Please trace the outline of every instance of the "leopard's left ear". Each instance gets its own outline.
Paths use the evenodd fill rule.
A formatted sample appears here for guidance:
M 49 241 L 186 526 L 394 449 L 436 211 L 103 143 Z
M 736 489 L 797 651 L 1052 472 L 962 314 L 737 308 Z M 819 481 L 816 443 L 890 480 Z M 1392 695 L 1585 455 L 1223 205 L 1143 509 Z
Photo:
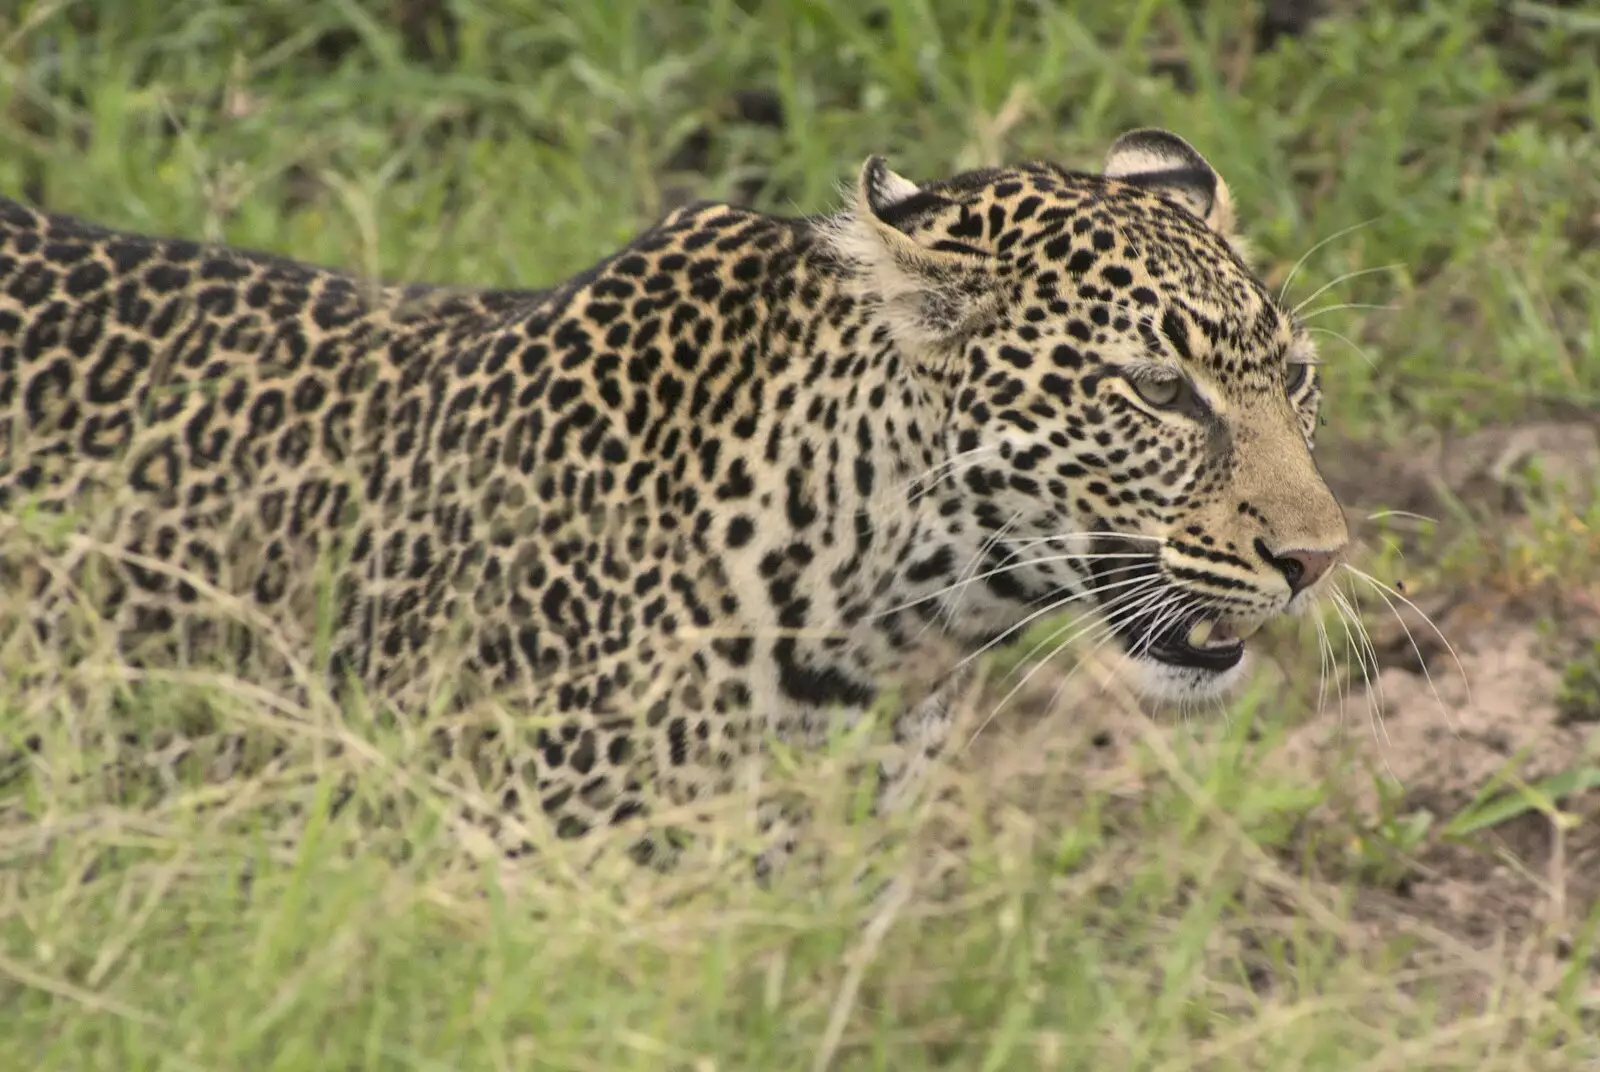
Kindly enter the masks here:
M 1131 131 L 1120 136 L 1108 150 L 1104 168 L 1104 176 L 1142 186 L 1185 208 L 1223 237 L 1243 256 L 1245 252 L 1243 239 L 1239 233 L 1234 203 L 1228 185 L 1210 164 L 1193 146 L 1177 135 L 1161 129 L 1149 128 Z
M 972 324 L 993 312 L 998 292 L 985 269 L 987 257 L 976 249 L 951 248 L 943 240 L 947 231 L 937 221 L 954 207 L 949 200 L 892 171 L 881 156 L 871 156 L 861 165 L 848 208 L 823 225 L 835 250 L 854 267 L 864 295 L 881 304 L 884 317 L 897 341 L 911 354 L 946 352 Z

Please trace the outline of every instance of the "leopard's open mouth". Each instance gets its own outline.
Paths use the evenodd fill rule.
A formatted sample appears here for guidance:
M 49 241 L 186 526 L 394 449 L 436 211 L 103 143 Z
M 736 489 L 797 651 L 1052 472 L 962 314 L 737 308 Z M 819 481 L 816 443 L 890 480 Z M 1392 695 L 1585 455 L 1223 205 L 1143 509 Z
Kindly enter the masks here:
M 1226 672 L 1239 664 L 1245 652 L 1245 637 L 1231 624 L 1216 618 L 1197 616 L 1155 633 L 1137 639 L 1123 638 L 1131 654 L 1147 657 L 1169 665 L 1218 673 Z
M 1210 609 L 1187 609 L 1185 604 L 1199 601 L 1182 593 L 1162 576 L 1157 558 L 1147 546 L 1107 534 L 1096 539 L 1091 564 L 1099 610 L 1130 656 L 1185 669 L 1221 674 L 1233 669 L 1244 657 L 1247 637 L 1254 632 L 1254 626 L 1243 626 Z

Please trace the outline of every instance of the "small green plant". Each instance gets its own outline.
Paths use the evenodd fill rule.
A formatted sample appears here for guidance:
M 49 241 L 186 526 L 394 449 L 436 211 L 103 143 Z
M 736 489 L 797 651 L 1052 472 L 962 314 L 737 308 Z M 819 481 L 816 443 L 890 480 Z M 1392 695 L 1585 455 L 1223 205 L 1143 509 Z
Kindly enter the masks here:
M 1362 880 L 1381 886 L 1392 887 L 1414 872 L 1414 856 L 1425 842 L 1434 822 L 1435 816 L 1425 809 L 1403 810 L 1405 796 L 1396 783 L 1380 774 L 1373 774 L 1373 780 L 1378 799 L 1378 813 L 1375 819 L 1355 831 L 1349 845 L 1349 859 Z
M 1573 814 L 1562 809 L 1559 804 L 1572 797 L 1600 788 L 1600 757 L 1593 758 L 1532 783 L 1527 783 L 1511 774 L 1510 766 L 1484 784 L 1469 804 L 1456 813 L 1440 831 L 1443 837 L 1460 840 L 1501 825 L 1530 811 L 1540 811 L 1556 824 L 1569 829 L 1579 820 Z M 1512 785 L 1508 791 L 1497 792 L 1498 787 L 1508 782 Z
M 1567 664 L 1563 671 L 1556 695 L 1557 714 L 1564 723 L 1600 722 L 1600 639 L 1596 639 L 1585 652 Z

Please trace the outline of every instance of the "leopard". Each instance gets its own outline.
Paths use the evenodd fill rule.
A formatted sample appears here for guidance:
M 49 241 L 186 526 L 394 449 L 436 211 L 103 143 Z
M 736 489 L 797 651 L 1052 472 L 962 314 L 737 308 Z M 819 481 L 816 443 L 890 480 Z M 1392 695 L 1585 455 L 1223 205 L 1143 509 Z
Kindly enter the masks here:
M 880 809 L 948 753 L 956 713 L 980 656 L 1050 613 L 1083 613 L 1108 639 L 1120 677 L 1160 704 L 1228 696 L 1248 675 L 1247 641 L 1262 625 L 1313 606 L 1350 545 L 1346 517 L 1314 459 L 1323 390 L 1312 332 L 1256 275 L 1230 187 L 1194 145 L 1163 128 L 1137 128 L 1113 140 L 1097 173 L 1040 160 L 916 182 L 869 156 L 833 211 L 791 217 L 712 200 L 683 205 L 586 270 L 542 289 L 476 289 L 444 283 L 379 282 L 265 252 L 119 230 L 0 199 L 0 497 L 6 590 L 24 595 L 26 637 L 48 644 L 68 610 L 87 603 L 115 657 L 135 666 L 197 666 L 209 657 L 391 698 L 400 710 L 498 704 L 503 757 L 491 803 L 570 840 L 720 795 L 769 764 L 775 745 L 808 750 L 878 710 L 921 653 L 940 651 L 923 695 L 891 709 L 876 771 Z M 790 851 L 799 820 L 764 802 L 761 823 Z M 26 534 L 56 518 L 55 543 Z

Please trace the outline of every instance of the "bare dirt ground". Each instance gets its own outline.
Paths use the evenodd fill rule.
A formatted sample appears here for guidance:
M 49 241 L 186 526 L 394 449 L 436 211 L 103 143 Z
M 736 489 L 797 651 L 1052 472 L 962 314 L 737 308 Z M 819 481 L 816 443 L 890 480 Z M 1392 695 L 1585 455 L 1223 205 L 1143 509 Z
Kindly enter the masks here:
M 1438 632 L 1416 611 L 1402 606 L 1403 618 L 1369 615 L 1379 672 L 1371 688 L 1353 668 L 1314 715 L 1294 726 L 1266 761 L 1291 777 L 1334 787 L 1333 795 L 1311 820 L 1332 830 L 1372 829 L 1385 816 L 1432 815 L 1431 826 L 1382 877 L 1361 881 L 1351 915 L 1379 935 L 1425 931 L 1467 955 L 1517 955 L 1527 978 L 1558 979 L 1564 970 L 1573 936 L 1600 904 L 1600 789 L 1577 793 L 1559 802 L 1565 821 L 1532 809 L 1464 839 L 1448 837 L 1443 828 L 1489 786 L 1508 791 L 1507 772 L 1527 785 L 1600 758 L 1600 713 L 1573 718 L 1557 704 L 1563 666 L 1600 635 L 1600 583 L 1557 583 L 1517 594 L 1470 582 L 1407 591 Z M 1574 490 L 1574 503 L 1600 486 L 1600 425 L 1577 420 L 1492 429 L 1429 451 L 1393 455 L 1355 443 L 1320 451 L 1330 479 L 1346 504 L 1358 539 L 1370 542 L 1373 514 L 1398 510 L 1443 519 L 1467 512 L 1480 535 L 1493 525 L 1506 534 L 1529 524 L 1515 477 L 1530 464 Z M 1052 767 L 1048 755 L 1071 749 L 1085 787 L 1137 799 L 1148 769 L 1131 760 L 1130 748 L 1192 731 L 1192 724 L 1165 715 L 1146 720 L 1132 706 L 1089 699 L 1093 675 L 1078 675 L 1064 692 L 1060 679 L 1041 672 L 1017 698 L 1012 714 L 993 722 L 981 742 L 1020 784 Z M 1316 682 L 1299 681 L 1306 665 L 1301 651 L 1291 663 L 1266 657 L 1257 672 L 1275 676 L 1286 690 L 1314 696 Z M 1349 858 L 1316 861 L 1308 880 L 1336 882 L 1353 874 Z M 1600 1000 L 1600 963 L 1588 966 L 1589 986 Z M 1020 790 L 1037 809 L 1046 787 Z M 1283 861 L 1289 873 L 1305 872 L 1306 858 Z M 1481 988 L 1467 999 L 1482 1004 Z
M 1535 592 L 1513 595 L 1470 589 L 1429 593 L 1436 623 L 1454 654 L 1411 613 L 1374 631 L 1381 670 L 1373 690 L 1357 690 L 1291 734 L 1281 760 L 1322 776 L 1340 747 L 1349 748 L 1368 768 L 1386 773 L 1400 792 L 1399 813 L 1424 809 L 1442 822 L 1467 807 L 1487 784 L 1509 772 L 1528 784 L 1600 759 L 1600 726 L 1588 717 L 1573 718 L 1557 705 L 1562 667 L 1600 635 L 1600 586 L 1586 578 L 1569 585 L 1559 579 Z M 1482 832 L 1473 847 L 1432 835 L 1419 845 L 1412 874 L 1391 892 L 1407 909 L 1482 947 L 1546 931 L 1557 951 L 1600 901 L 1600 791 L 1589 790 L 1560 802 L 1569 822 L 1532 810 Z M 1515 477 L 1532 467 L 1564 487 L 1578 510 L 1600 485 L 1600 421 L 1582 420 L 1494 428 L 1417 455 L 1393 456 L 1349 446 L 1334 453 L 1330 474 L 1356 519 L 1386 507 L 1442 517 L 1450 496 L 1505 532 L 1527 525 Z M 1380 806 L 1372 782 L 1351 784 L 1347 806 L 1370 815 Z M 1422 647 L 1419 659 L 1406 633 Z

